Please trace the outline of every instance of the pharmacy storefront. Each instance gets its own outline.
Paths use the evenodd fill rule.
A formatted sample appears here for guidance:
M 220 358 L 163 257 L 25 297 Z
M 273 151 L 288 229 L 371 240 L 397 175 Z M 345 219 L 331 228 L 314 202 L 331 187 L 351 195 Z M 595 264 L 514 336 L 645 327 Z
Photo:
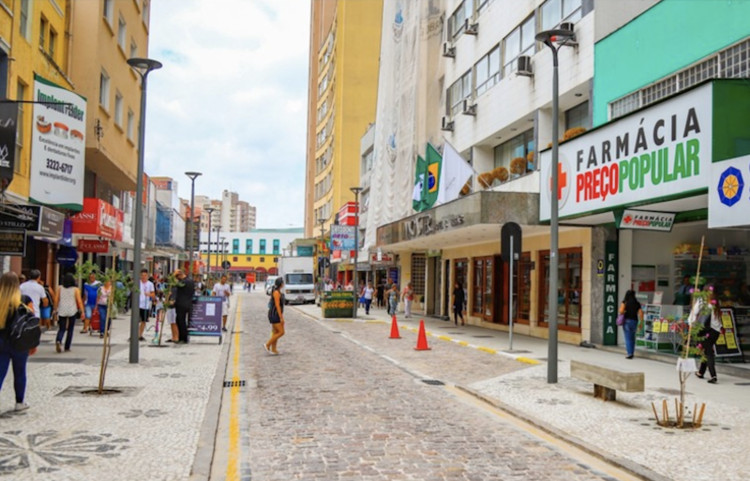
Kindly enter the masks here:
M 696 272 L 703 242 L 700 277 L 715 290 L 732 323 L 731 333 L 724 340 L 728 352 L 737 353 L 750 341 L 749 295 L 746 286 L 750 261 L 750 226 L 748 184 L 750 171 L 750 85 L 732 80 L 714 80 L 596 128 L 560 146 L 559 187 L 558 194 L 560 222 L 565 225 L 583 225 L 605 227 L 608 233 L 598 247 L 597 272 L 592 289 L 592 303 L 602 306 L 592 313 L 592 341 L 607 344 L 623 343 L 615 322 L 618 306 L 626 290 L 633 289 L 644 306 L 645 328 L 638 334 L 639 348 L 678 353 L 680 348 L 680 320 L 690 299 L 687 285 Z M 542 152 L 540 221 L 549 221 L 551 151 Z

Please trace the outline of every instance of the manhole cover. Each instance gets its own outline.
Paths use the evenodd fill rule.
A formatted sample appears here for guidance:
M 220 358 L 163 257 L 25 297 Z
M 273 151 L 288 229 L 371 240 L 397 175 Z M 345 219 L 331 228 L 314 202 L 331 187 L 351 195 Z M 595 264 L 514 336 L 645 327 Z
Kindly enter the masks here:
M 444 383 L 442 381 L 430 379 L 422 379 L 422 382 L 429 385 L 433 385 L 437 386 L 440 385 L 444 385 Z

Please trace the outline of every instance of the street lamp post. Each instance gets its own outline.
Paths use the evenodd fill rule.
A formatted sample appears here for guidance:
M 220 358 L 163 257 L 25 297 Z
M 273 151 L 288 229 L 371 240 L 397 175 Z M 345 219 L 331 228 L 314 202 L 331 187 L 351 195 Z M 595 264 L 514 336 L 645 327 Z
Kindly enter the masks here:
M 194 202 L 194 190 L 195 180 L 197 177 L 202 175 L 202 173 L 189 171 L 184 174 L 189 177 L 191 181 L 191 197 L 189 225 L 188 247 L 189 259 L 188 275 L 192 278 L 193 276 L 193 241 L 195 233 L 194 221 L 195 217 Z
M 558 245 L 559 228 L 558 221 L 558 177 L 559 117 L 559 105 L 558 92 L 559 88 L 558 71 L 558 49 L 569 41 L 574 42 L 575 36 L 571 30 L 553 29 L 538 33 L 535 38 L 549 47 L 552 51 L 553 63 L 552 118 L 552 138 L 550 228 L 550 250 L 548 306 L 548 323 L 549 329 L 547 383 L 557 383 L 558 377 L 558 281 L 559 252 Z M 559 45 L 555 45 L 556 41 Z
M 358 258 L 359 244 L 358 240 L 359 220 L 359 195 L 363 188 L 361 187 L 351 187 L 350 190 L 354 193 L 355 197 L 355 245 L 354 264 L 353 277 L 355 294 L 353 313 L 353 317 L 357 318 L 357 311 L 359 295 L 358 287 L 359 285 L 357 271 Z
M 219 238 L 221 230 L 221 226 L 217 226 L 215 229 L 216 235 L 216 251 L 215 255 L 216 259 L 216 266 L 218 272 L 219 264 Z M 210 269 L 210 264 L 209 266 L 209 271 Z
M 139 298 L 139 291 L 136 287 L 140 275 L 141 263 L 141 246 L 143 235 L 143 205 L 141 196 L 144 190 L 143 179 L 144 174 L 145 120 L 147 85 L 147 77 L 150 72 L 162 67 L 162 63 L 153 59 L 143 58 L 131 58 L 126 61 L 141 77 L 141 90 L 140 113 L 138 147 L 138 159 L 136 185 L 134 243 L 134 263 L 132 279 L 133 285 L 131 294 L 134 304 Z M 131 314 L 129 357 L 129 363 L 138 363 L 139 353 L 138 325 L 139 321 L 139 308 L 132 307 Z
M 207 264 L 208 268 L 207 270 L 209 281 L 211 278 L 211 230 L 212 214 L 216 209 L 212 207 L 208 207 L 204 210 L 208 213 L 208 247 Z

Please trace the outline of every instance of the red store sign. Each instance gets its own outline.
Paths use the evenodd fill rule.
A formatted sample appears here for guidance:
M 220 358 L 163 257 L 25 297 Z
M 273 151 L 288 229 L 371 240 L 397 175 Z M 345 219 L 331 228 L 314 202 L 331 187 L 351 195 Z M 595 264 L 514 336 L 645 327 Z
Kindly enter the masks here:
M 99 236 L 107 239 L 121 241 L 123 234 L 124 213 L 110 204 L 102 200 L 94 198 L 85 198 L 83 204 L 83 210 L 72 217 L 74 234 L 87 234 Z
M 79 239 L 77 248 L 78 252 L 101 253 L 107 253 L 109 249 L 109 241 L 105 240 Z

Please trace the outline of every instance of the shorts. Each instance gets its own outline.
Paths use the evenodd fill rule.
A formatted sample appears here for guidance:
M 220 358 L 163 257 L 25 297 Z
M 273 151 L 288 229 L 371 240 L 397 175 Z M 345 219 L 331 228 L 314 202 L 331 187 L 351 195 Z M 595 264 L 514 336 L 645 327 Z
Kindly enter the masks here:
M 176 310 L 174 309 L 169 309 L 167 310 L 166 311 L 166 321 L 171 325 L 176 323 Z
M 229 312 L 229 302 L 222 302 L 222 316 L 228 316 Z
M 46 307 L 41 307 L 40 310 L 40 318 L 43 319 L 51 319 L 52 315 L 52 309 L 51 305 Z
M 85 319 L 91 319 L 93 314 L 93 312 L 96 307 L 95 305 L 90 305 L 86 304 L 84 307 Z
M 139 309 L 139 321 L 145 323 L 149 321 L 149 319 L 150 309 Z

